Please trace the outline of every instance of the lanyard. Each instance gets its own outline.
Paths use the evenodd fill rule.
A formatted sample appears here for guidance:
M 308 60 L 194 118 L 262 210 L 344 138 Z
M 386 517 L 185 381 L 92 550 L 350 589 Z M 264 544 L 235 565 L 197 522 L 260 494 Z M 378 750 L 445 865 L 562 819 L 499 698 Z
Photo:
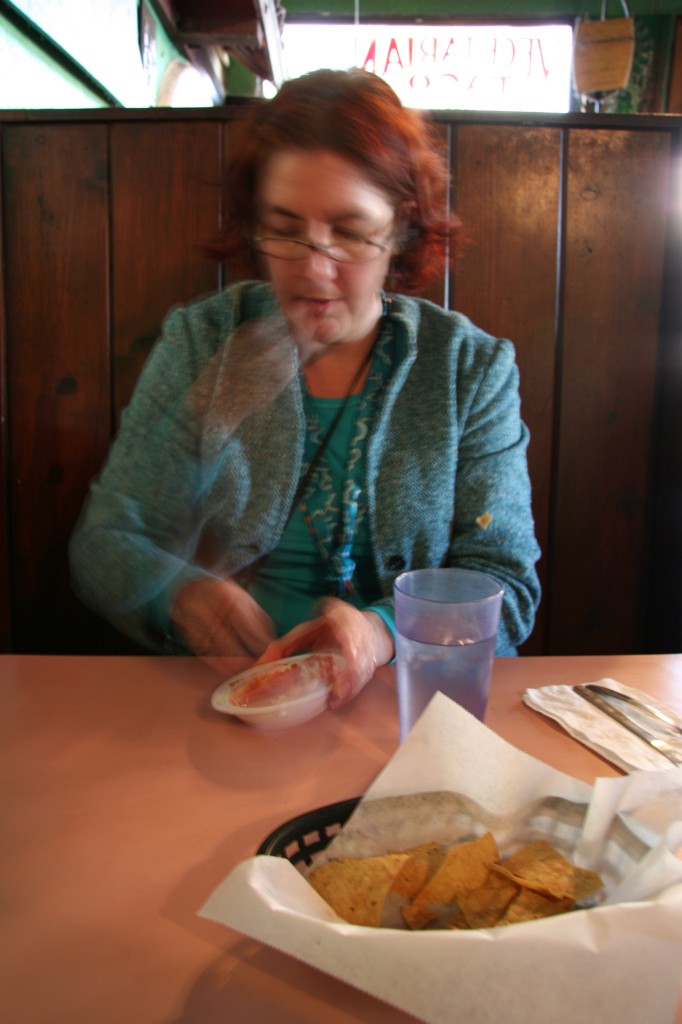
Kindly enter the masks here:
M 316 472 L 331 438 L 341 419 L 351 397 L 364 371 L 371 360 L 377 343 L 365 355 L 355 374 L 342 403 L 330 425 L 315 451 L 311 454 L 296 490 L 287 518 L 288 523 L 296 507 L 300 505 L 306 490 L 310 488 L 313 483 Z M 247 591 L 270 554 L 266 553 L 260 557 L 238 575 L 240 584 Z M 308 430 L 306 444 L 308 445 L 310 434 Z
M 364 391 L 359 397 L 352 442 L 349 448 L 344 480 L 338 496 L 330 485 L 331 479 L 325 451 L 347 407 L 354 385 L 350 389 L 318 447 L 313 449 L 318 426 L 315 414 L 306 416 L 308 435 L 306 445 L 311 453 L 294 508 L 297 504 L 327 568 L 326 578 L 331 592 L 339 596 L 355 593 L 353 581 L 355 563 L 352 557 L 352 547 L 356 529 L 361 514 L 360 501 L 362 490 L 360 476 L 362 464 L 360 442 L 364 442 L 377 400 L 383 389 L 387 373 L 389 332 L 382 332 L 373 350 L 375 355 Z

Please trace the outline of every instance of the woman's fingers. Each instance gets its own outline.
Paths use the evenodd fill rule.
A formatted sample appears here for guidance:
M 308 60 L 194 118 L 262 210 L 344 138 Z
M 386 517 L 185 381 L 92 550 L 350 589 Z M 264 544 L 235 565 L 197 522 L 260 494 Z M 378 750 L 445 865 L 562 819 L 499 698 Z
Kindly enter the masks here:
M 338 645 L 334 645 L 326 620 L 322 618 L 317 618 L 300 624 L 280 638 L 270 642 L 258 660 L 258 663 L 266 663 L 309 651 L 330 650 L 338 650 Z

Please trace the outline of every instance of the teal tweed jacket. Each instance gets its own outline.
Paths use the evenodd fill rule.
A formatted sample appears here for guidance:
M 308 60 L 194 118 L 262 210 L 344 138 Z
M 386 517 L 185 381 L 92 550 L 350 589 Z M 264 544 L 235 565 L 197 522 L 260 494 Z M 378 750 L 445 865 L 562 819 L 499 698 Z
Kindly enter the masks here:
M 166 651 L 172 631 L 168 613 L 175 589 L 198 575 L 237 576 L 276 546 L 285 526 L 300 474 L 304 448 L 305 424 L 297 354 L 285 329 L 270 285 L 248 281 L 168 314 L 161 337 L 146 364 L 103 470 L 93 486 L 70 543 L 72 581 L 79 598 L 119 629 L 150 649 Z M 421 299 L 390 295 L 382 330 L 392 330 L 394 361 L 366 449 L 368 515 L 375 565 L 385 604 L 391 604 L 394 578 L 407 569 L 451 565 L 488 572 L 505 587 L 497 655 L 512 655 L 531 631 L 541 591 L 534 566 L 540 554 L 534 532 L 527 461 L 528 432 L 521 419 L 517 369 L 512 343 L 487 336 L 463 316 Z

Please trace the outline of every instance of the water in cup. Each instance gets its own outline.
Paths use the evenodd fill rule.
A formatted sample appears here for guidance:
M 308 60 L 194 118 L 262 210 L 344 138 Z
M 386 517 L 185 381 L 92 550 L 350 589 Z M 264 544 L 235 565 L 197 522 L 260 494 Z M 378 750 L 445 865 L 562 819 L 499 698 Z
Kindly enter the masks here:
M 485 716 L 490 676 L 495 647 L 495 636 L 479 641 L 461 641 L 452 645 L 422 643 L 397 634 L 397 680 L 401 739 L 403 738 L 429 702 L 435 691 L 439 691 L 454 700 L 480 720 Z

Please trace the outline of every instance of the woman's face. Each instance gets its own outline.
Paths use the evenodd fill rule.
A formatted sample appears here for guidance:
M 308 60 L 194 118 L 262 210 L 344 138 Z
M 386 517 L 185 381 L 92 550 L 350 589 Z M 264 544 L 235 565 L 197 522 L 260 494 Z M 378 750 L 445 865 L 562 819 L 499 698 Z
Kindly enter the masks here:
M 384 248 L 371 249 L 372 259 L 358 263 L 339 262 L 313 249 L 302 249 L 303 259 L 289 260 L 268 255 L 263 257 L 267 272 L 299 348 L 313 355 L 322 347 L 363 341 L 372 336 L 381 315 L 381 292 L 394 250 L 395 220 L 393 208 L 386 195 L 369 181 L 356 166 L 331 151 L 310 152 L 293 148 L 274 154 L 263 173 L 258 196 L 259 236 L 299 238 L 324 248 L 357 236 L 383 244 Z

